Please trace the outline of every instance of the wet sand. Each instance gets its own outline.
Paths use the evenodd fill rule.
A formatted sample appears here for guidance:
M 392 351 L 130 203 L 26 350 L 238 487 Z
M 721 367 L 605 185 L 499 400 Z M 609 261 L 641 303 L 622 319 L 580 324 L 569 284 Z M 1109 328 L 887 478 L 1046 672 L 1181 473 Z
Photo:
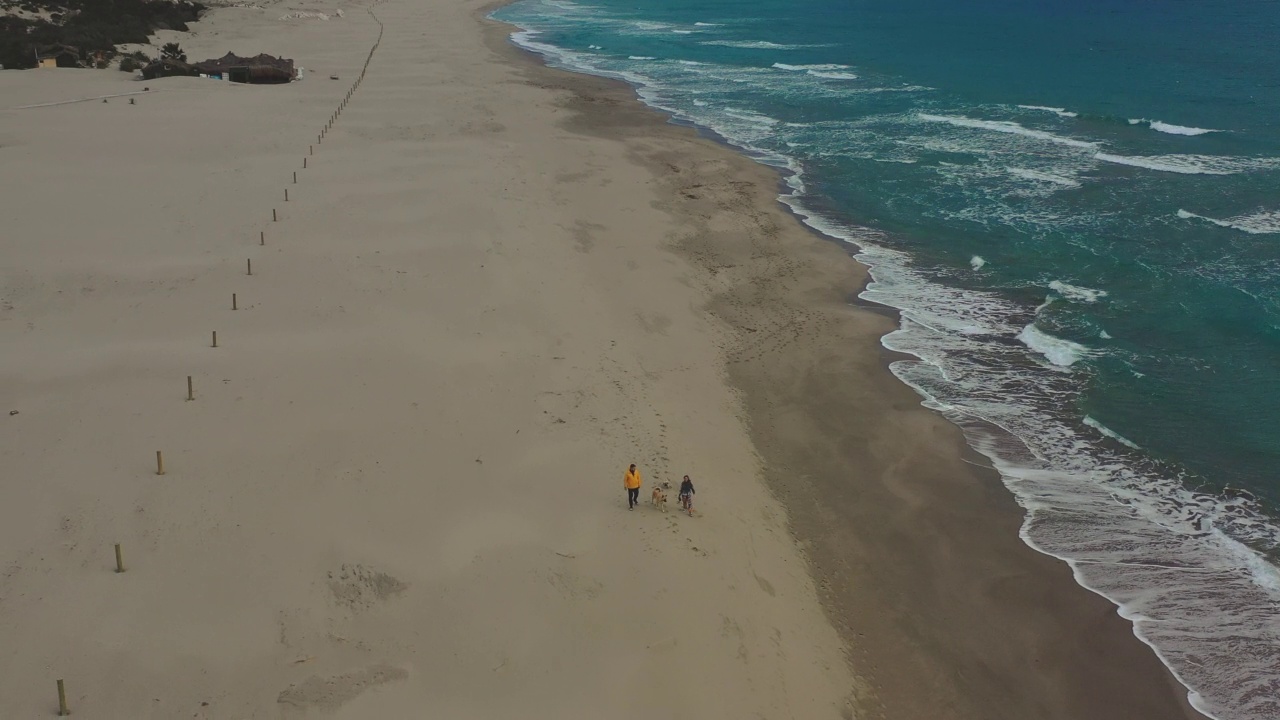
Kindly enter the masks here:
M 72 713 L 85 718 L 529 717 L 691 718 L 1181 718 L 1180 692 L 1108 603 L 1074 586 L 1065 567 L 1026 548 L 1015 537 L 1020 515 L 992 473 L 972 464 L 958 434 L 887 373 L 878 340 L 894 319 L 852 301 L 863 274 L 842 248 L 807 231 L 775 201 L 777 174 L 643 108 L 625 86 L 547 69 L 516 49 L 478 3 L 396 0 L 375 6 L 302 2 L 214 10 L 188 34 L 162 33 L 194 58 L 265 52 L 294 58 L 308 70 L 303 83 L 255 88 L 186 77 L 140 83 L 117 71 L 0 72 L 0 156 L 12 181 L 0 198 L 5 230 L 0 307 L 0 492 L 0 714 L 31 718 L 56 713 L 55 679 L 65 679 Z M 698 484 L 698 516 L 626 507 L 621 475 L 627 462 L 639 463 L 650 488 L 689 472 Z M 365 81 L 341 105 L 385 24 Z M 125 573 L 115 573 L 114 543 L 122 544 Z M 325 11 L 331 20 L 282 16 Z
M 723 346 L 730 383 L 741 392 L 753 443 L 764 461 L 767 483 L 789 512 L 791 530 L 804 545 L 830 620 L 840 631 L 861 684 L 858 695 L 859 718 L 1203 718 L 1187 703 L 1186 692 L 1107 600 L 1076 585 L 1066 564 L 1030 549 L 1017 537 L 1023 514 L 986 460 L 970 449 L 957 428 L 920 405 L 920 397 L 890 374 L 888 362 L 913 359 L 882 349 L 878 339 L 897 327 L 895 311 L 857 300 L 867 272 L 849 256 L 853 248 L 815 234 L 778 203 L 779 175 L 688 129 L 669 125 L 622 84 L 553 70 L 505 43 L 506 29 L 489 36 L 491 48 L 531 67 L 531 82 L 550 83 L 575 93 L 573 130 L 625 140 L 661 185 L 660 207 L 683 223 L 670 247 L 701 271 L 708 311 L 735 331 Z

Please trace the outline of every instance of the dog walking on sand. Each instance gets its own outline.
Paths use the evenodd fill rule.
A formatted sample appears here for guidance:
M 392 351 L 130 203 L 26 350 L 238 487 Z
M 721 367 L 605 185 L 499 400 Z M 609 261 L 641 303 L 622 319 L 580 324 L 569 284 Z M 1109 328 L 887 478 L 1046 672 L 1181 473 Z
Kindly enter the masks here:
M 652 492 L 651 501 L 654 507 L 663 512 L 667 512 L 667 495 L 664 488 L 671 485 L 665 481 L 660 485 L 655 485 Z
M 627 492 L 628 504 L 629 510 L 633 510 L 636 505 L 639 504 L 639 492 L 642 482 L 641 475 L 635 464 L 631 464 L 626 472 L 624 476 L 624 486 Z

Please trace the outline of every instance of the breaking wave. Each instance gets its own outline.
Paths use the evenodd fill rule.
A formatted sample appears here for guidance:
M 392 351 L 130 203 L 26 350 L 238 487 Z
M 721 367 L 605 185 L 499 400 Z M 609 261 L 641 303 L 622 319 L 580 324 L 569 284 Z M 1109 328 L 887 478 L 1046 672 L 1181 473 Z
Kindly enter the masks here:
M 1175 135 L 1194 136 L 1223 131 L 1211 129 L 1182 126 L 1174 124 L 1166 123 L 1157 120 L 1137 119 L 1128 119 L 1129 125 L 1146 125 L 1152 130 Z
M 1221 227 L 1231 228 L 1252 234 L 1271 234 L 1280 233 L 1280 211 L 1262 211 L 1249 215 L 1243 215 L 1221 220 L 1179 209 L 1176 215 L 1183 219 L 1197 219 L 1208 222 Z
M 960 116 L 949 116 L 920 113 L 916 116 L 921 120 L 931 122 L 944 123 L 956 126 L 1017 135 L 1025 137 L 1077 148 L 1090 149 L 1098 147 L 1099 143 L 1060 136 L 1044 131 L 1027 128 L 1014 122 L 976 119 Z

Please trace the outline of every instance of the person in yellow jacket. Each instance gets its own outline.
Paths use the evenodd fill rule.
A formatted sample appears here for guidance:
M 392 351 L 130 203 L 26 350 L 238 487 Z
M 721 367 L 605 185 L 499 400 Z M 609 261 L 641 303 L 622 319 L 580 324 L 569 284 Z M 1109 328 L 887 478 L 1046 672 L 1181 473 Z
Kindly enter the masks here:
M 631 464 L 626 472 L 624 476 L 624 486 L 627 490 L 629 510 L 639 504 L 639 492 L 642 482 L 641 475 L 635 464 Z

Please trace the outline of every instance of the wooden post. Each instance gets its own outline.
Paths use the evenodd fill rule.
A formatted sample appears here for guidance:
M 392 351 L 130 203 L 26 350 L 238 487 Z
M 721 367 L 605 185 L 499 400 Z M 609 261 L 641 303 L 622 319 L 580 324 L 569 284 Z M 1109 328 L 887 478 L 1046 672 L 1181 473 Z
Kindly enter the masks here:
M 163 475 L 165 474 L 162 455 L 162 451 L 156 451 L 157 470 L 156 475 Z
M 273 207 L 273 222 L 279 221 L 278 220 L 277 211 Z
M 288 191 L 287 187 L 284 191 L 285 199 L 286 202 L 289 202 Z
M 59 678 L 57 681 L 57 687 L 59 703 L 59 716 L 66 716 L 70 715 L 67 705 L 65 693 L 64 680 Z
M 251 260 L 252 259 L 248 259 L 246 260 L 247 268 L 247 275 L 252 275 Z
M 304 166 L 303 164 L 304 169 L 307 168 L 307 158 L 304 157 Z
M 118 543 L 114 545 L 116 564 L 116 573 L 122 573 L 125 571 L 122 560 L 122 554 L 121 545 Z
M 296 184 L 297 182 L 297 174 L 295 170 L 293 173 L 293 183 Z
M 314 147 L 313 145 L 309 145 L 309 155 L 313 155 L 314 153 Z
M 237 297 L 236 293 L 232 293 L 232 299 L 233 311 L 238 310 L 237 303 Z
M 217 331 L 212 331 L 212 347 L 216 348 L 217 346 L 218 348 L 217 341 Z
M 193 387 L 193 383 L 192 376 L 187 376 L 188 397 L 187 400 L 190 401 L 194 400 Z
M 265 233 L 264 231 L 260 231 L 260 245 L 265 245 Z

